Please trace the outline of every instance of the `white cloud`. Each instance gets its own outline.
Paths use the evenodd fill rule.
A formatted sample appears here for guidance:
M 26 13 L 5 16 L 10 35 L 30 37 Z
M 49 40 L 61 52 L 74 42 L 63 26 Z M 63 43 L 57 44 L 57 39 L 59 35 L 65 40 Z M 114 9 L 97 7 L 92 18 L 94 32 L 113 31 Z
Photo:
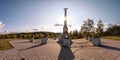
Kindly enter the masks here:
M 0 22 L 0 29 L 1 29 L 5 26 L 2 22 L 1 20 Z
M 13 30 L 10 32 L 33 32 L 42 31 L 55 32 L 63 32 L 63 26 L 59 26 L 49 25 L 42 25 L 38 26 L 30 27 L 25 26 L 27 27 L 21 27 L 21 28 L 17 30 Z M 69 32 L 74 30 L 78 30 L 79 31 L 80 30 L 80 26 L 78 25 L 70 27 L 68 25 L 68 30 Z
M 67 31 L 72 31 L 76 30 L 80 31 L 81 26 L 79 25 L 72 25 L 72 27 L 67 27 L 70 29 Z

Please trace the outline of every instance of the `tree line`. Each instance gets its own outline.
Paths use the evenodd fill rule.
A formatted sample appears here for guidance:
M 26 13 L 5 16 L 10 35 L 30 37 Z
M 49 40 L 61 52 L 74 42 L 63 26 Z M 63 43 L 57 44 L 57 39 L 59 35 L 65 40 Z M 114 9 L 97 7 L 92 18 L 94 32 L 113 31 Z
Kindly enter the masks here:
M 106 36 L 120 36 L 120 25 L 115 25 L 113 26 L 108 28 L 107 31 L 105 31 L 103 35 Z
M 2 34 L 0 35 L 0 39 L 29 39 L 33 37 L 33 35 L 35 39 L 41 39 L 42 37 L 42 33 L 46 33 L 48 38 L 54 38 L 59 36 L 61 34 L 59 33 L 47 32 L 32 32 L 28 33 L 18 33 L 6 34 Z

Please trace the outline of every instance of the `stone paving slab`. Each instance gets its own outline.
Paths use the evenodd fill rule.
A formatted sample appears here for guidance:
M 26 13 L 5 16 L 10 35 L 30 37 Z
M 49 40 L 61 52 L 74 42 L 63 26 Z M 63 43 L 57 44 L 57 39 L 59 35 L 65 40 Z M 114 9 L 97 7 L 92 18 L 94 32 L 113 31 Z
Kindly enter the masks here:
M 13 45 L 14 49 L 7 50 L 3 51 L 0 51 L 0 60 L 23 60 L 21 59 L 28 60 L 120 60 L 120 41 L 104 40 L 102 40 L 102 42 L 103 46 L 99 47 L 87 46 L 83 47 L 83 45 L 89 45 L 90 43 L 90 42 L 83 40 L 74 40 L 72 46 L 77 46 L 75 47 L 71 47 L 70 49 L 68 48 L 62 48 L 58 45 L 60 44 L 57 44 L 56 40 L 49 39 L 47 44 L 41 45 L 38 44 L 40 43 L 31 43 L 27 40 L 17 40 L 11 41 L 9 42 Z
M 25 57 L 25 60 L 58 60 L 58 56 L 60 48 L 60 47 L 57 43 L 56 45 L 56 41 L 53 41 L 49 40 L 47 44 L 43 45 L 39 45 L 39 43 L 35 44 L 37 43 L 31 43 L 27 41 L 29 40 L 23 40 L 25 41 L 20 40 L 18 41 L 11 41 L 11 44 L 20 52 L 24 59 Z
M 22 60 L 23 58 L 16 49 L 10 49 L 8 50 L 0 51 L 0 60 Z
M 120 60 L 120 41 L 104 40 L 102 40 L 102 43 L 103 45 L 99 47 L 94 47 L 96 46 L 92 47 L 86 47 L 80 48 L 76 48 L 76 51 L 73 52 L 75 56 L 75 59 L 88 60 Z

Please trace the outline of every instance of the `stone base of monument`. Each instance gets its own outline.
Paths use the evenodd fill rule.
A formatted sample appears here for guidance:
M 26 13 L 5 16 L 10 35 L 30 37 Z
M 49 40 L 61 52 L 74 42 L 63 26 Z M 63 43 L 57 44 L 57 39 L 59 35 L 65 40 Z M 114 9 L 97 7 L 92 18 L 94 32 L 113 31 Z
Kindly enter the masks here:
M 71 39 L 64 39 L 63 42 L 63 46 L 67 47 L 71 47 L 70 46 L 72 42 L 71 43 Z
M 62 47 L 70 47 L 72 43 L 71 39 L 65 38 L 60 38 L 58 41 L 58 42 L 61 46 Z
M 99 38 L 94 38 L 93 41 L 93 45 L 96 46 L 100 46 L 101 44 L 101 39 Z
M 34 43 L 34 38 L 30 38 L 30 42 Z

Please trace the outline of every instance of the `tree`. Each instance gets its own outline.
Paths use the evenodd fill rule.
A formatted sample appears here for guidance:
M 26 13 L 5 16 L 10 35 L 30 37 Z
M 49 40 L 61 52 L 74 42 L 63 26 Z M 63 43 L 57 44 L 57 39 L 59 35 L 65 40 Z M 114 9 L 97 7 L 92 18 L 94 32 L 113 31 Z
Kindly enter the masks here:
M 84 35 L 85 33 L 86 36 L 90 36 L 91 31 L 92 32 L 95 32 L 94 25 L 94 23 L 92 19 L 88 19 L 87 21 L 84 21 L 84 23 L 81 27 L 81 34 Z
M 79 35 L 77 30 L 74 30 L 73 33 L 73 38 L 76 39 L 78 38 L 78 34 Z
M 104 23 L 103 25 L 102 20 L 99 20 L 97 26 L 96 32 L 101 35 L 102 35 L 103 31 Z
M 73 37 L 73 33 L 74 32 L 70 31 L 69 35 L 72 39 Z

